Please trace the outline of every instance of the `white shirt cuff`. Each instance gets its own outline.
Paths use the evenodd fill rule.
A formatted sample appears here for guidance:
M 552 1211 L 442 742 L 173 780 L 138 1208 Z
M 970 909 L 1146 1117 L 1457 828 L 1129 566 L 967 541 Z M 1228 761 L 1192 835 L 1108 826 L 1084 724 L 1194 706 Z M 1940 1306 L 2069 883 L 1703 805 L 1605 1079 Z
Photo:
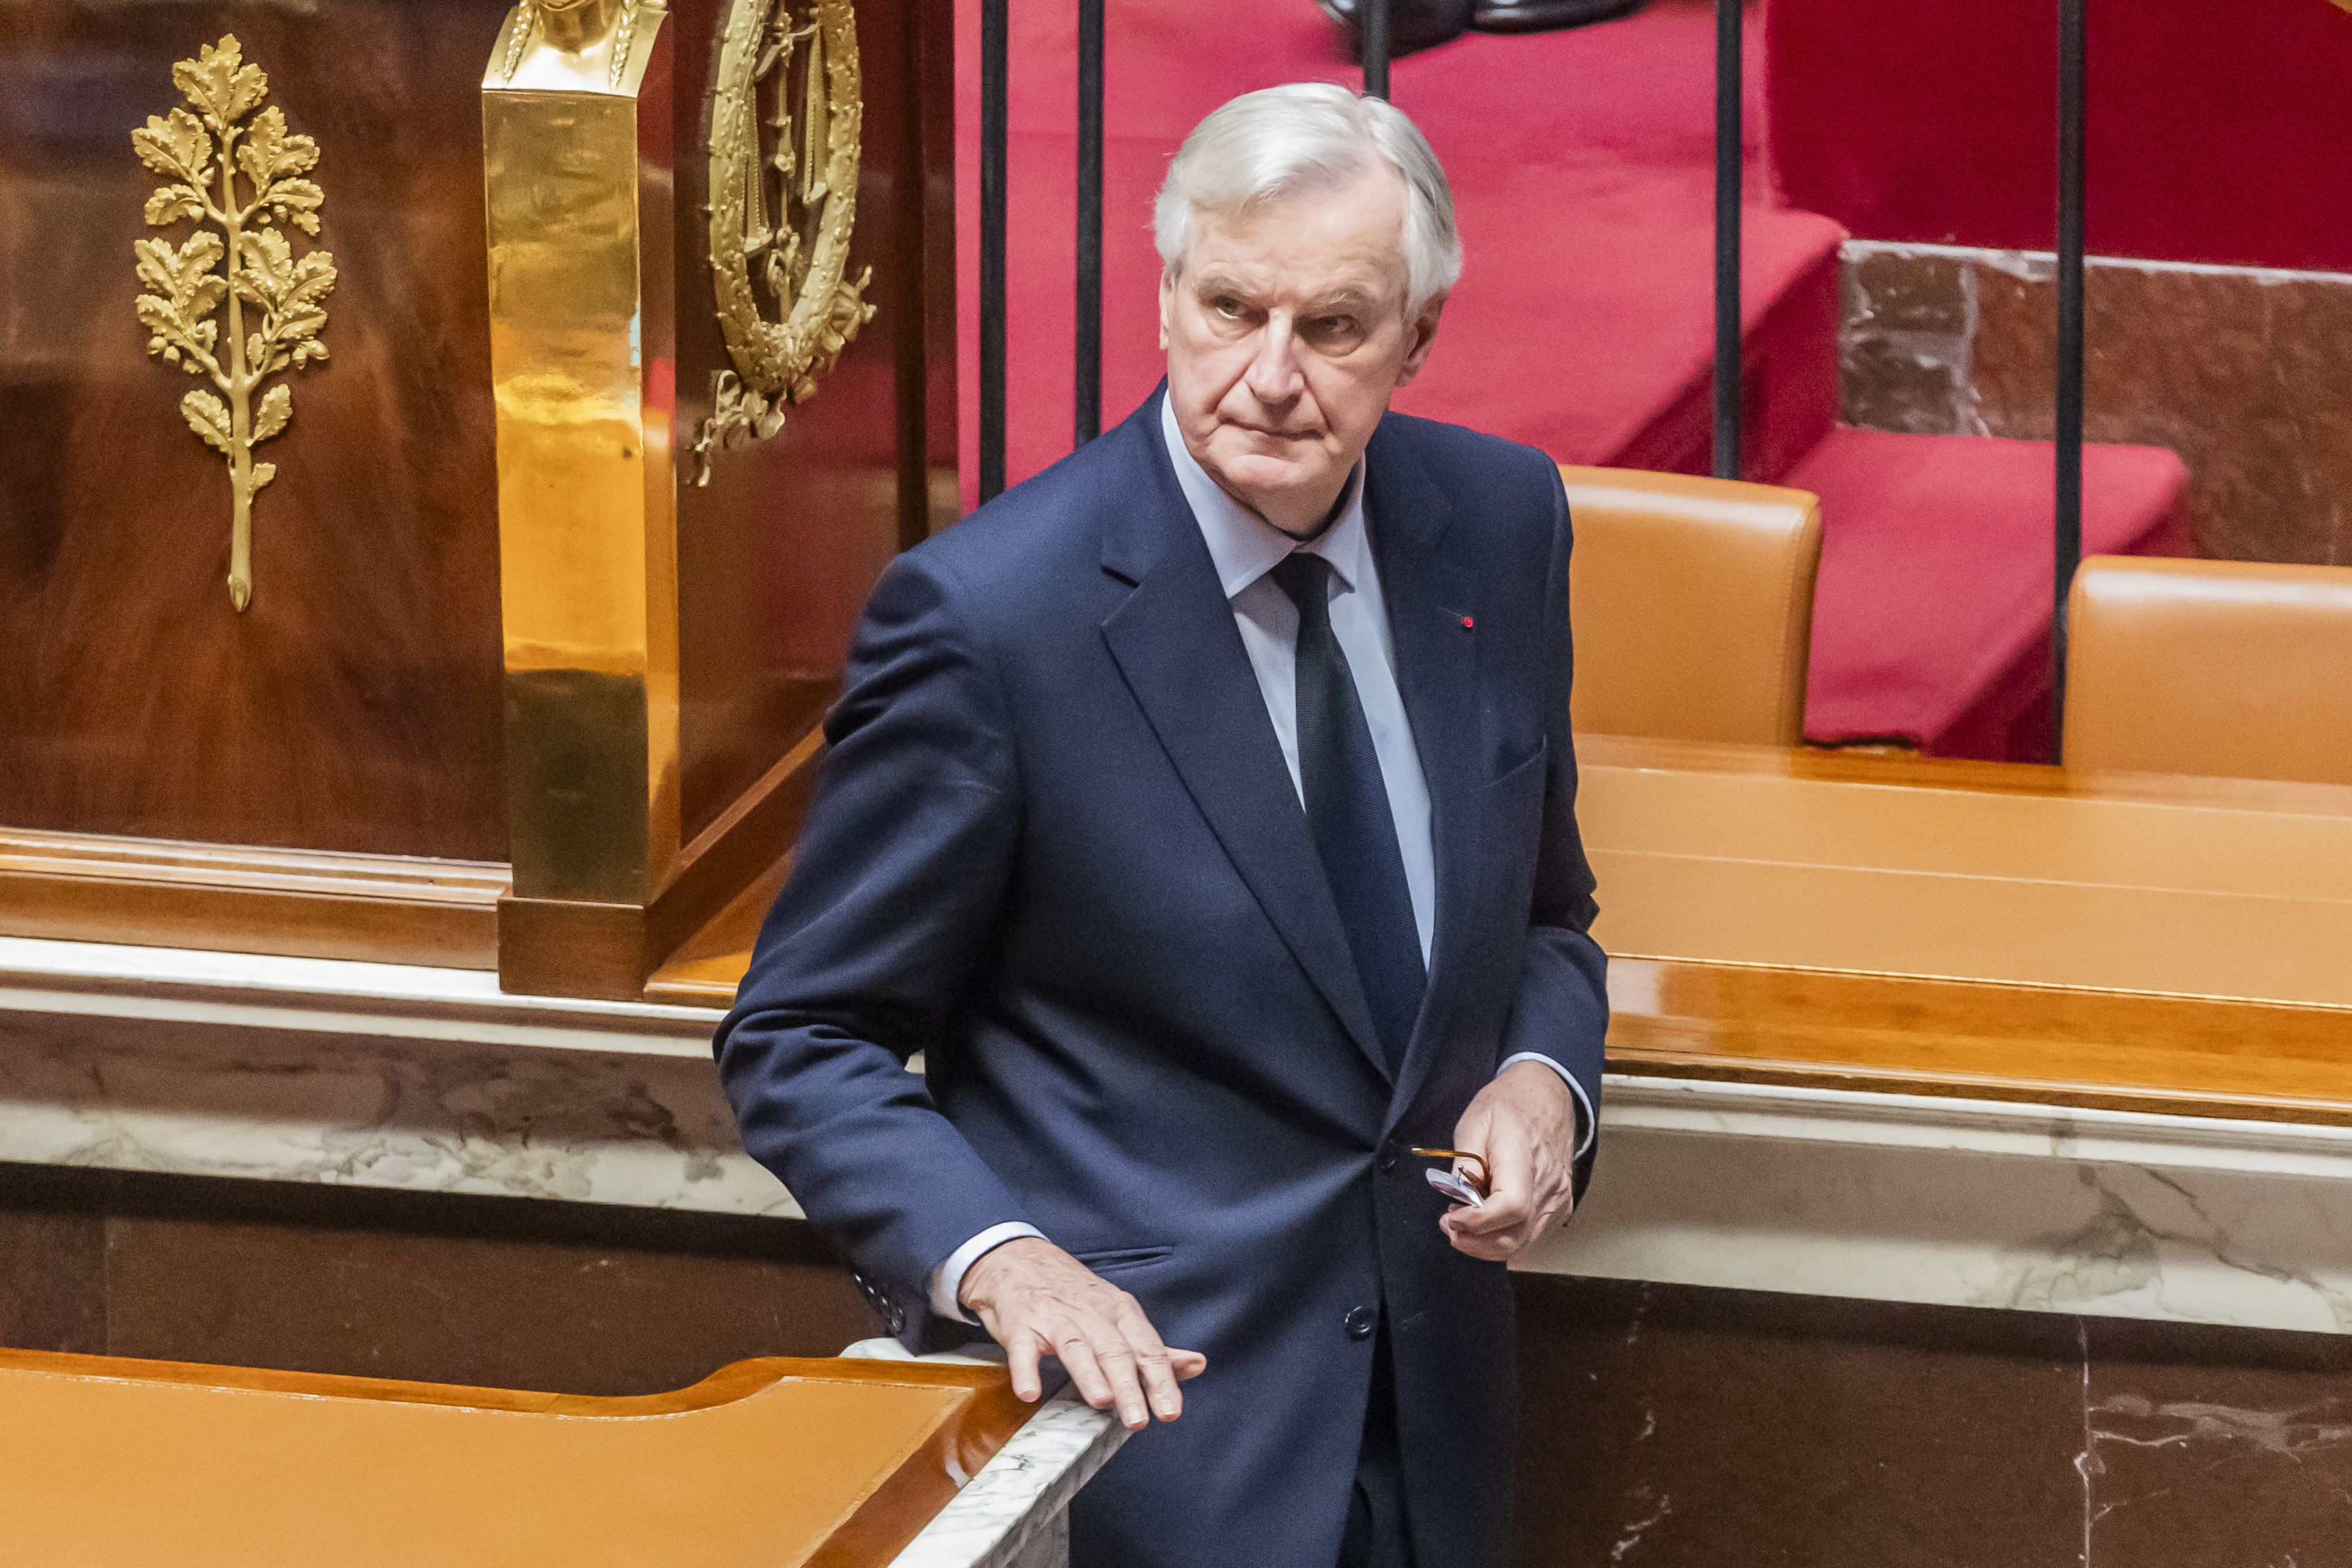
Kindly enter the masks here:
M 1498 1066 L 1497 1074 L 1520 1061 L 1537 1061 L 1551 1069 L 1559 1074 L 1574 1097 L 1580 1110 L 1580 1134 L 1572 1158 L 1580 1159 L 1590 1150 L 1597 1134 L 1597 1117 L 1585 1091 L 1567 1068 L 1557 1061 L 1539 1052 L 1521 1051 L 1506 1058 Z
M 1032 1225 L 1020 1222 L 1006 1222 L 987 1228 L 956 1249 L 935 1271 L 929 1292 L 930 1308 L 938 1315 L 951 1321 L 975 1324 L 978 1321 L 962 1308 L 960 1299 L 961 1285 L 970 1267 L 987 1252 L 1008 1241 L 1024 1238 L 1044 1239 L 1044 1233 Z

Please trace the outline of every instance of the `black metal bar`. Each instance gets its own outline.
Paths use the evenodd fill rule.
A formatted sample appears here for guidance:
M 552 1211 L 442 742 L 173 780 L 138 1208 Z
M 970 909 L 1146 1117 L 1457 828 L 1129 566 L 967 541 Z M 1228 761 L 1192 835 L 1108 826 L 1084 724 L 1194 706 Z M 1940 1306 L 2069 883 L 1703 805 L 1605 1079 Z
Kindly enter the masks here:
M 1390 99 L 1390 65 L 1391 54 L 1390 0 L 1359 0 L 1361 32 L 1361 48 L 1365 94 L 1385 99 Z
M 1101 433 L 1101 376 L 1104 0 L 1078 0 L 1077 67 L 1077 147 L 1075 373 L 1075 445 L 1082 445 Z
M 982 0 L 981 21 L 981 185 L 978 499 L 984 505 L 1005 488 L 1006 384 L 1005 320 L 1006 289 L 1007 59 L 1007 0 Z
M 890 335 L 894 357 L 898 549 L 912 549 L 930 532 L 929 486 L 931 345 L 925 298 L 929 259 L 941 236 L 930 230 L 927 197 L 933 151 L 927 131 L 924 91 L 919 88 L 902 93 L 896 131 L 914 177 L 893 182 L 888 189 L 894 209 L 889 219 L 900 260 L 878 280 L 888 294 L 890 319 L 903 325 Z M 921 27 L 905 28 L 898 67 L 908 83 L 928 85 L 925 53 L 933 45 Z
M 2060 0 L 2059 18 L 2055 513 L 2053 549 L 2053 690 L 2051 742 L 2053 758 L 2062 754 L 2067 652 L 2067 599 L 2082 554 L 2084 347 L 2084 285 L 2086 0 Z
M 1743 162 L 1743 0 L 1717 0 L 1715 158 L 1713 473 L 1719 478 L 1738 479 L 1741 475 L 1742 412 L 1741 252 L 1741 202 Z

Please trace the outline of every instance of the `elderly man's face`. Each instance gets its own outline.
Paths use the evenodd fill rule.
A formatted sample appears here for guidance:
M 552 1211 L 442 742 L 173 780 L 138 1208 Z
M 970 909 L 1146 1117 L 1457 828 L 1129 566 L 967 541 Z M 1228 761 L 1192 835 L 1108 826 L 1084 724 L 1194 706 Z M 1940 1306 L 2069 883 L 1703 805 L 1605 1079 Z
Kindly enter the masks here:
M 1408 283 L 1401 237 L 1408 197 L 1402 177 L 1383 164 L 1341 189 L 1304 192 L 1261 204 L 1236 217 L 1202 214 L 1181 267 L 1161 277 L 1160 342 L 1168 356 L 1169 399 L 1187 447 L 1223 488 L 1286 532 L 1311 538 L 1327 517 L 1397 387 L 1418 373 L 1433 338 L 1444 300 L 1430 301 L 1411 319 L 1405 314 Z

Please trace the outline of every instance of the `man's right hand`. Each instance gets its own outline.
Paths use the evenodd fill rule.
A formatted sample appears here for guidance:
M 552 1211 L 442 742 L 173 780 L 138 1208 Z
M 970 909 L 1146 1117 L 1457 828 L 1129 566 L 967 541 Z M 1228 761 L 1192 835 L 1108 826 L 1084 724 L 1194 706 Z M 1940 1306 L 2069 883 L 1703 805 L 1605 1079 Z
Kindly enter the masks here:
M 1031 1403 L 1042 1396 L 1041 1360 L 1048 1355 L 1057 1356 L 1084 1397 L 1097 1409 L 1114 1406 L 1129 1429 L 1143 1428 L 1150 1415 L 1172 1422 L 1182 1411 L 1179 1383 L 1197 1375 L 1207 1366 L 1203 1354 L 1167 1347 L 1133 1297 L 1096 1274 L 1061 1248 L 1034 1237 L 1014 1239 L 991 1249 L 971 1264 L 960 1286 L 959 1298 L 1005 1349 L 1014 1392 Z

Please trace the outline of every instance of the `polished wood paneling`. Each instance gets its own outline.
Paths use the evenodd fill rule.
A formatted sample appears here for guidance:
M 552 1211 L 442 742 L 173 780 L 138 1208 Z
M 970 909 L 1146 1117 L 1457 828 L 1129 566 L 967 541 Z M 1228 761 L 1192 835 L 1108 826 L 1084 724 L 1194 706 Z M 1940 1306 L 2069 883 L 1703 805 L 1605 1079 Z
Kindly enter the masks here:
M 497 964 L 497 905 L 509 883 L 502 864 L 224 845 L 0 829 L 0 935 L 478 968 Z
M 525 993 L 626 1000 L 646 993 L 648 973 L 667 967 L 688 949 L 707 959 L 715 939 L 722 970 L 745 917 L 755 926 L 781 881 L 774 871 L 797 834 L 815 784 L 823 733 L 812 729 L 682 851 L 673 876 L 649 906 L 507 897 L 500 902 L 499 960 L 502 989 Z M 730 995 L 740 973 L 740 966 L 721 982 Z M 707 983 L 698 996 L 712 994 Z M 750 934 L 740 944 L 748 952 Z
M 615 1000 L 635 999 L 653 961 L 647 948 L 645 910 L 638 905 L 522 898 L 509 894 L 499 904 L 498 967 L 501 989 L 517 994 Z
M 781 890 L 791 862 L 783 856 L 668 956 L 646 983 L 645 1000 L 684 1006 L 730 1007 L 749 964 L 749 956 L 762 922 Z
M 1001 1369 L 816 1359 L 741 1362 L 671 1394 L 607 1398 L 0 1349 L 0 1449 L 10 1449 L 12 1549 L 60 1561 L 133 1561 L 163 1553 L 187 1564 L 306 1563 L 329 1541 L 340 1563 L 392 1564 L 436 1560 L 669 1561 L 726 1564 L 790 1561 L 846 1568 L 887 1562 L 1008 1439 L 1028 1413 Z
M 785 854 L 798 834 L 814 790 L 824 743 L 822 732 L 812 728 L 683 848 L 671 878 L 659 891 L 647 913 L 649 956 L 657 959 L 672 953 Z
M 125 11 L 98 0 L 24 0 L 0 16 L 0 821 L 43 829 L 486 860 L 504 858 L 496 520 L 484 289 L 478 78 L 503 15 L 503 0 L 341 0 L 324 8 L 219 0 Z M 152 179 L 131 153 L 130 131 L 178 102 L 170 67 L 232 29 L 271 77 L 271 100 L 320 146 L 323 234 L 341 272 L 327 333 L 332 361 L 297 378 L 293 424 L 267 450 L 279 472 L 256 505 L 254 602 L 236 615 L 224 588 L 231 507 L 223 464 L 189 433 L 177 408 L 186 378 L 148 357 L 133 309 L 132 247 Z
M 873 268 L 866 297 L 878 307 L 811 399 L 793 409 L 776 437 L 717 457 L 707 486 L 692 484 L 692 457 L 682 456 L 677 524 L 681 800 L 686 838 L 703 831 L 815 724 L 839 679 L 852 627 L 872 584 L 901 544 L 927 531 L 930 433 L 953 422 L 932 415 L 929 401 L 953 382 L 931 373 L 930 316 L 953 305 L 927 298 L 927 274 L 952 277 L 950 145 L 944 135 L 951 90 L 947 8 L 928 0 L 861 0 L 857 11 L 865 114 L 852 274 Z M 709 413 L 713 372 L 730 364 L 719 332 L 708 260 L 706 107 L 700 88 L 723 6 L 675 6 L 668 20 L 680 81 L 675 99 L 677 424 L 683 448 Z

